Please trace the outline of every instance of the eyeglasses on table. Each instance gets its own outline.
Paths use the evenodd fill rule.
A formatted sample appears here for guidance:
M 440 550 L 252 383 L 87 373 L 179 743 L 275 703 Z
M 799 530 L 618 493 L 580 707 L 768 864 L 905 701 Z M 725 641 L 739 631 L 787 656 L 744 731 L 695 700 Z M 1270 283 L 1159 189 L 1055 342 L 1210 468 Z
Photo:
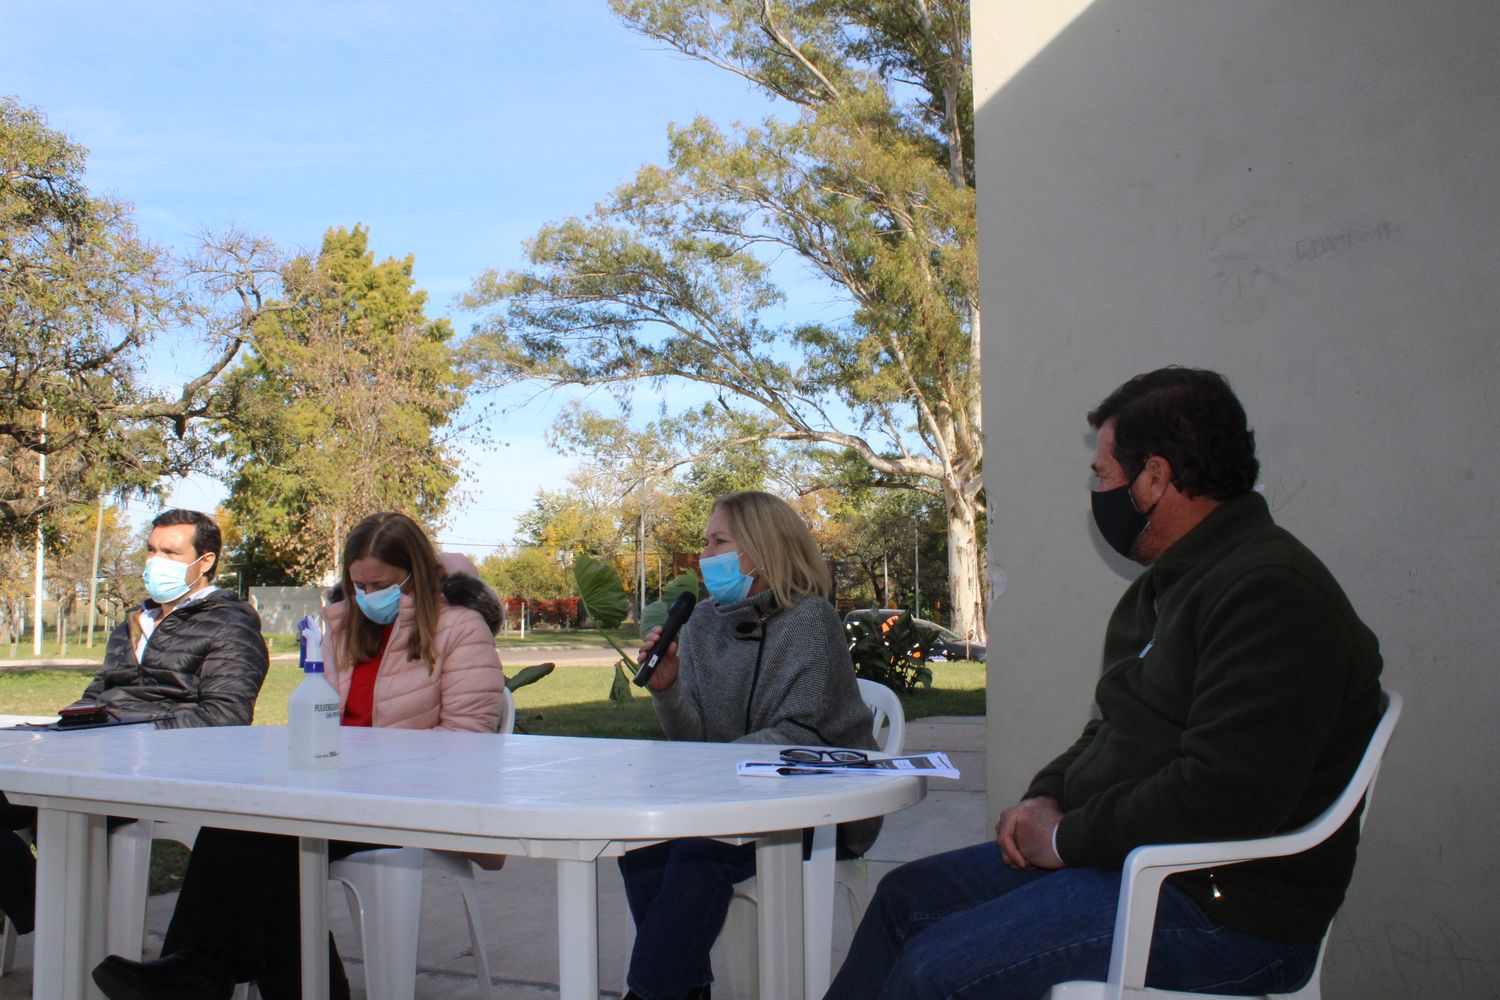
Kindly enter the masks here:
M 842 767 L 861 766 L 868 762 L 868 754 L 859 750 L 797 747 L 789 747 L 781 750 L 779 755 L 782 762 L 789 764 L 808 764 L 823 767 Z

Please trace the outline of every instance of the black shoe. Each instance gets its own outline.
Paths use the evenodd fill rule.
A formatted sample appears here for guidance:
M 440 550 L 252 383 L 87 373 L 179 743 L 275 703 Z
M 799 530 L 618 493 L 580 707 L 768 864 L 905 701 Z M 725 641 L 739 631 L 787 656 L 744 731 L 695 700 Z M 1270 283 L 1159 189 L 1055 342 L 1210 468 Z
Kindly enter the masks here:
M 227 966 L 210 953 L 194 950 L 183 950 L 154 961 L 134 962 L 112 954 L 93 969 L 92 978 L 101 991 L 111 1000 L 229 1000 L 234 991 L 235 981 Z

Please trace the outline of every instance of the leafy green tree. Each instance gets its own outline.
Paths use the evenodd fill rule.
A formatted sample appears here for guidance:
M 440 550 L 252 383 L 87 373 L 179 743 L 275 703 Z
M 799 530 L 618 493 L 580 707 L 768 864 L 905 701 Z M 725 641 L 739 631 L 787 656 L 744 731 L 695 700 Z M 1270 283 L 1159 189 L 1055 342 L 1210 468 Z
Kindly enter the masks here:
M 478 567 L 481 577 L 503 597 L 512 597 L 530 600 L 554 600 L 572 595 L 572 580 L 563 563 L 555 554 L 537 546 L 524 546 L 510 553 L 491 555 L 482 560 Z
M 708 519 L 715 500 L 728 493 L 749 490 L 762 490 L 770 487 L 770 470 L 774 463 L 771 450 L 765 442 L 751 438 L 739 447 L 730 449 L 706 449 L 691 459 L 673 486 L 674 495 L 657 533 L 668 551 L 692 553 L 702 549 Z
M 918 484 L 943 502 L 955 630 L 983 636 L 980 343 L 971 130 L 968 4 L 959 0 L 611 0 L 627 26 L 678 51 L 739 75 L 784 102 L 788 117 L 726 128 L 702 118 L 670 131 L 667 164 L 646 166 L 587 215 L 546 227 L 529 242 L 526 269 L 480 276 L 466 302 L 491 311 L 476 346 L 492 384 L 524 380 L 557 386 L 695 383 L 748 427 L 717 442 L 726 451 L 755 442 L 792 442 L 853 454 L 880 476 Z M 783 298 L 768 261 L 788 251 L 849 305 L 848 321 L 788 326 L 773 318 Z
M 209 466 L 201 419 L 218 413 L 215 381 L 241 350 L 276 278 L 270 244 L 237 234 L 202 237 L 194 259 L 177 259 L 139 236 L 128 203 L 91 194 L 83 182 L 87 151 L 48 125 L 41 113 L 10 98 L 0 98 L 0 355 L 6 375 L 0 382 L 0 538 L 28 537 L 73 504 L 94 502 L 102 492 L 148 494 L 156 492 L 162 478 Z M 207 342 L 213 355 L 198 374 L 176 390 L 157 389 L 144 351 L 153 340 L 166 333 Z
M 826 498 L 826 516 L 821 539 L 825 553 L 839 568 L 838 590 L 841 597 L 853 598 L 865 607 L 904 608 L 916 612 L 913 603 L 919 585 L 922 608 L 919 617 L 945 618 L 949 606 L 948 579 L 943 560 L 943 513 L 940 501 L 918 490 L 845 484 L 841 489 L 820 491 Z
M 545 543 L 559 551 L 582 551 L 613 558 L 629 578 L 636 610 L 681 567 L 668 564 L 676 555 L 699 551 L 712 501 L 730 491 L 767 488 L 774 462 L 768 444 L 747 436 L 743 445 L 733 449 L 717 448 L 714 439 L 742 436 L 749 422 L 707 406 L 634 427 L 628 409 L 613 417 L 577 404 L 565 410 L 549 433 L 549 439 L 562 450 L 584 457 L 583 466 L 569 479 L 574 488 L 566 493 L 575 509 L 586 504 L 600 533 L 595 539 L 577 539 L 570 550 L 558 526 L 574 523 L 561 509 Z M 612 517 L 614 529 L 605 542 L 606 524 Z
M 214 514 L 221 530 L 223 550 L 221 568 L 215 579 L 217 585 L 247 595 L 251 586 L 296 586 L 300 581 L 275 556 L 258 536 L 248 536 L 242 531 L 235 515 L 221 506 Z
M 66 627 L 77 630 L 87 622 L 90 575 L 94 570 L 94 547 L 97 530 L 99 544 L 98 583 L 96 590 L 97 611 L 117 619 L 124 608 L 139 601 L 143 594 L 140 572 L 145 553 L 141 532 L 132 528 L 119 507 L 105 506 L 101 512 L 98 505 L 78 505 L 64 510 L 52 519 L 49 529 L 50 550 L 43 579 L 51 597 L 62 606 Z
M 0 638 L 9 645 L 12 659 L 18 655 L 19 644 L 27 624 L 27 603 L 32 591 L 30 576 L 33 564 L 34 550 L 23 551 L 17 538 L 0 538 Z
M 460 475 L 445 435 L 470 379 L 456 362 L 448 320 L 425 317 L 426 293 L 414 288 L 411 257 L 374 262 L 366 228 L 330 228 L 316 257 L 298 256 L 281 270 L 285 297 L 254 326 L 255 347 L 225 379 L 234 406 L 222 421 L 221 453 L 234 471 L 226 504 L 243 536 L 287 574 L 303 582 L 333 573 L 344 535 L 361 517 L 379 510 L 398 510 L 428 524 L 439 517 Z
M 586 467 L 569 474 L 565 490 L 539 490 L 530 509 L 517 518 L 517 543 L 532 546 L 553 554 L 583 551 L 613 557 L 619 554 L 626 542 L 621 525 L 621 496 L 614 488 L 613 478 L 601 477 L 596 468 Z

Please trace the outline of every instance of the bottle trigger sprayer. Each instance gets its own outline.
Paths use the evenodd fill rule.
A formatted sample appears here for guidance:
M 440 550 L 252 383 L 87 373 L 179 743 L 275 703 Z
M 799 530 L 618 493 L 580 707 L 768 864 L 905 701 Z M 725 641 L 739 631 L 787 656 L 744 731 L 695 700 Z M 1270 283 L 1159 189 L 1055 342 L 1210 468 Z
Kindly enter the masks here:
M 317 617 L 308 615 L 299 622 L 300 646 L 300 664 L 305 676 L 289 698 L 288 715 L 290 765 L 294 768 L 309 769 L 334 767 L 338 765 L 338 748 L 341 712 L 338 694 L 325 678 L 322 645 L 323 638 Z

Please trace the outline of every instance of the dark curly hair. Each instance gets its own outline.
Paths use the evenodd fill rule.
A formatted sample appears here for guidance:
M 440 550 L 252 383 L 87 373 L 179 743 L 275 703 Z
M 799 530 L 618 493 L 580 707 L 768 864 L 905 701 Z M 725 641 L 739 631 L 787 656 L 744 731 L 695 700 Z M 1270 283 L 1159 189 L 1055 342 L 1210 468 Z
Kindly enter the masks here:
M 1095 429 L 1114 419 L 1114 456 L 1128 477 L 1134 480 L 1152 455 L 1162 456 L 1171 466 L 1174 486 L 1189 497 L 1223 500 L 1251 490 L 1259 472 L 1253 432 L 1248 427 L 1245 411 L 1224 377 L 1213 371 L 1172 366 L 1135 376 L 1110 394 L 1088 416 L 1088 423 Z

